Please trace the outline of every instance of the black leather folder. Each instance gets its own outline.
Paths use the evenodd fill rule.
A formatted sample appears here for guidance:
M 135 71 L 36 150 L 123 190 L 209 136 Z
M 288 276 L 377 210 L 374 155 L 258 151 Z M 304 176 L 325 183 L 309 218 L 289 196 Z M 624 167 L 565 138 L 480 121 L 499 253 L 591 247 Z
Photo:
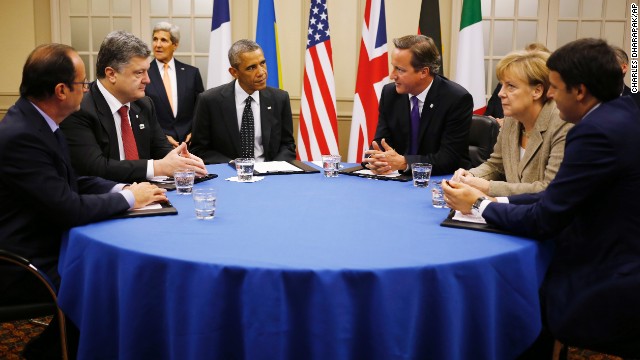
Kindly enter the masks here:
M 509 232 L 488 224 L 483 224 L 467 222 L 452 219 L 456 211 L 450 210 L 448 217 L 439 225 L 446 227 L 458 228 L 479 231 L 495 233 L 511 235 L 513 234 Z
M 343 169 L 338 172 L 341 174 L 360 177 L 378 180 L 389 181 L 394 181 L 405 182 L 412 181 L 412 176 L 410 175 L 402 174 L 396 177 L 391 177 L 375 175 L 360 174 L 355 172 L 365 169 L 360 165 Z
M 111 218 L 115 219 L 129 218 L 140 217 L 152 216 L 171 215 L 177 215 L 178 213 L 177 209 L 169 202 L 159 204 L 163 207 L 159 209 L 135 210 L 128 210 L 127 212 L 116 215 Z

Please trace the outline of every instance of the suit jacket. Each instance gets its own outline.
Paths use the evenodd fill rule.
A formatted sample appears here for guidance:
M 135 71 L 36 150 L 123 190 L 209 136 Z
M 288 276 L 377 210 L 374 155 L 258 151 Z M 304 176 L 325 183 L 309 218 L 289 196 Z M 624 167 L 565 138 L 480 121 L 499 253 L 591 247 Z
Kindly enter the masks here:
M 62 232 L 72 227 L 104 219 L 128 209 L 129 205 L 121 194 L 109 192 L 117 183 L 94 177 L 84 177 L 76 178 L 67 153 L 65 144 L 60 144 L 42 116 L 27 99 L 21 98 L 8 111 L 3 121 L 0 122 L 0 203 L 3 209 L 0 213 L 0 247 L 26 257 L 49 274 L 52 279 L 57 279 L 57 261 L 60 248 Z M 3 287 L 14 279 L 3 271 L 0 280 L 0 294 L 4 293 Z
M 240 130 L 238 124 L 235 100 L 235 80 L 231 82 L 206 91 L 201 94 L 197 105 L 192 138 L 192 152 L 203 159 L 206 164 L 225 163 L 240 156 L 241 148 Z M 289 96 L 286 91 L 270 87 L 267 87 L 259 92 L 260 100 L 261 127 L 265 161 L 283 161 L 295 159 L 295 142 L 293 136 L 292 117 Z
M 487 103 L 487 106 L 485 110 L 484 115 L 493 117 L 497 119 L 500 118 L 504 118 L 504 114 L 500 97 L 498 95 L 502 87 L 502 83 L 498 83 L 493 92 Z
M 155 107 L 157 119 L 165 134 L 173 137 L 176 141 L 181 142 L 185 141 L 186 137 L 192 131 L 192 122 L 197 99 L 199 94 L 204 91 L 202 79 L 198 68 L 183 63 L 174 58 L 175 65 L 178 106 L 178 111 L 176 116 L 174 116 L 163 83 L 160 70 L 155 59 L 150 62 L 149 76 L 151 80 L 151 84 L 147 85 L 145 92 L 153 101 Z
M 472 118 L 473 102 L 471 95 L 461 86 L 443 77 L 436 75 L 424 103 L 419 130 L 419 138 L 418 155 L 408 155 L 411 141 L 410 102 L 408 94 L 398 94 L 393 83 L 384 86 L 380 100 L 378 125 L 374 139 L 379 145 L 382 138 L 400 154 L 404 155 L 408 164 L 419 162 L 429 163 L 433 166 L 432 171 L 433 175 L 449 174 L 460 168 L 469 168 L 470 160 L 468 152 L 469 140 L 469 132 Z
M 140 160 L 120 160 L 118 140 L 114 118 L 106 101 L 95 82 L 93 82 L 88 93 L 85 94 L 79 111 L 71 115 L 61 123 L 61 127 L 68 141 L 72 163 L 77 173 L 81 175 L 93 175 L 120 182 L 130 182 L 146 180 L 147 164 L 148 159 L 160 159 L 167 155 L 172 149 L 156 119 L 155 109 L 150 98 L 145 97 L 131 103 L 129 116 L 137 147 Z
M 543 285 L 542 294 L 544 317 L 554 337 L 565 343 L 601 351 L 636 357 L 640 354 L 640 290 L 640 218 L 638 211 L 640 200 L 640 157 L 637 152 L 637 142 L 640 137 L 640 111 L 630 98 L 621 97 L 601 105 L 585 117 L 567 133 L 564 159 L 555 178 L 543 193 L 509 196 L 510 204 L 491 203 L 482 214 L 487 222 L 523 235 L 553 239 L 556 244 L 555 254 Z
M 560 119 L 554 100 L 550 100 L 543 107 L 530 134 L 524 156 L 520 160 L 520 123 L 512 117 L 506 117 L 498 137 L 492 154 L 486 162 L 470 170 L 474 176 L 490 180 L 488 196 L 504 196 L 543 191 L 555 176 L 564 156 L 566 134 L 573 125 Z
M 630 88 L 628 86 L 624 85 L 624 90 L 623 88 L 622 96 L 630 96 L 635 102 L 640 109 L 640 92 L 636 93 L 632 93 Z

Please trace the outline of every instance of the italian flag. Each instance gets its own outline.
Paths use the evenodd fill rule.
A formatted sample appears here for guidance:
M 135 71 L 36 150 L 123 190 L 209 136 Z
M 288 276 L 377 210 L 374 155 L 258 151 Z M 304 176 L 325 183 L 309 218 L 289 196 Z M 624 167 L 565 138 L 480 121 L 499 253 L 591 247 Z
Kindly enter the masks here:
M 456 82 L 465 88 L 472 95 L 474 104 L 474 114 L 483 114 L 486 108 L 485 85 L 484 57 L 482 23 L 481 8 L 481 0 L 463 0 L 460 29 L 458 40 L 458 47 L 456 71 Z

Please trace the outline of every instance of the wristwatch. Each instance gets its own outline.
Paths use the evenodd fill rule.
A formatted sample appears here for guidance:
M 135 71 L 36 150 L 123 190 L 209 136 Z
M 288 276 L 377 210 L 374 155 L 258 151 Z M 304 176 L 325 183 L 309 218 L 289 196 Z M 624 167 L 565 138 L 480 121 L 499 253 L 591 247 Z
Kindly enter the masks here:
M 472 212 L 476 213 L 479 212 L 479 211 L 482 201 L 487 200 L 488 200 L 486 197 L 482 196 L 476 200 L 472 206 Z

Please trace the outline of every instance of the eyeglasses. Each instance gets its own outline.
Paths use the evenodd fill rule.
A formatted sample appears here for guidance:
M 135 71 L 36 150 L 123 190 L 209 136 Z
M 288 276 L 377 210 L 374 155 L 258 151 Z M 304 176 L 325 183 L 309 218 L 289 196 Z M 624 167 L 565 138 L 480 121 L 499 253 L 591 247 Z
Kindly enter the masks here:
M 90 86 L 91 82 L 88 82 L 86 78 L 84 82 L 73 82 L 70 84 L 80 84 L 84 85 L 82 86 L 84 90 L 88 90 L 89 88 L 89 84 Z

